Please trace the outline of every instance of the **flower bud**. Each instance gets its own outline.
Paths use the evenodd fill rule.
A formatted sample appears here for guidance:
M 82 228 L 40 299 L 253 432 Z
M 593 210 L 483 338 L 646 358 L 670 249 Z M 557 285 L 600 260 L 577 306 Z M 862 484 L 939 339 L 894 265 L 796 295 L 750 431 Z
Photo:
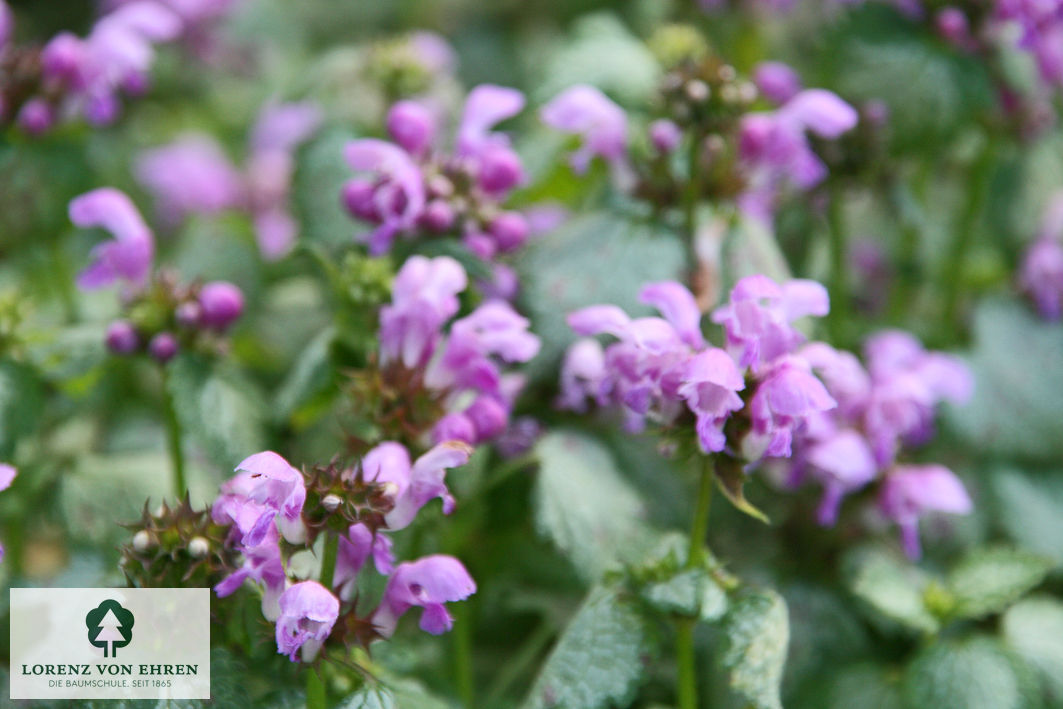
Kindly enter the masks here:
M 371 181 L 363 179 L 352 179 L 345 184 L 342 191 L 343 203 L 348 212 L 358 218 L 372 222 L 379 220 L 378 210 L 374 201 L 375 187 Z
M 483 441 L 494 437 L 500 434 L 505 430 L 508 420 L 508 411 L 501 403 L 492 397 L 480 396 L 463 412 L 473 423 L 476 429 L 478 441 Z
M 135 329 L 131 323 L 125 320 L 118 320 L 111 323 L 108 328 L 106 334 L 106 344 L 109 350 L 114 353 L 123 355 L 132 353 L 138 349 L 140 345 L 140 339 Z
M 476 441 L 476 428 L 471 419 L 461 413 L 451 413 L 446 415 L 437 422 L 432 432 L 432 440 L 435 445 L 451 440 L 458 440 L 473 445 Z
M 175 313 L 175 317 L 177 321 L 181 326 L 189 328 L 196 328 L 200 326 L 202 320 L 203 310 L 199 303 L 194 301 L 189 301 L 180 304 L 176 309 Z
M 956 7 L 946 7 L 939 11 L 935 19 L 936 28 L 941 37 L 955 46 L 963 48 L 969 46 L 972 41 L 966 16 L 963 11 Z
M 413 101 L 405 100 L 398 102 L 392 106 L 387 115 L 386 123 L 388 132 L 401 147 L 413 154 L 421 153 L 431 142 L 434 136 L 434 122 L 430 112 L 423 106 Z
M 50 105 L 42 98 L 32 98 L 24 104 L 19 112 L 17 120 L 21 129 L 31 136 L 38 136 L 49 130 L 54 122 L 54 112 Z
M 237 286 L 225 281 L 216 281 L 205 284 L 200 290 L 198 298 L 199 305 L 202 311 L 201 321 L 203 325 L 220 331 L 225 329 L 241 316 L 244 306 L 244 300 L 242 292 Z
M 150 533 L 146 530 L 139 530 L 134 536 L 132 542 L 133 548 L 138 552 L 143 552 L 151 546 L 152 540 Z
M 169 332 L 162 332 L 153 337 L 149 344 L 149 351 L 152 357 L 161 363 L 167 362 L 175 356 L 178 350 L 178 343 L 175 337 Z
M 656 150 L 661 154 L 669 154 L 677 148 L 682 138 L 682 133 L 677 124 L 670 120 L 664 119 L 659 119 L 650 124 L 649 129 L 649 135 L 651 142 Z
M 767 61 L 759 64 L 755 69 L 753 78 L 757 89 L 770 101 L 778 105 L 784 104 L 796 95 L 802 88 L 801 80 L 794 70 L 782 62 Z
M 339 508 L 343 501 L 342 498 L 334 494 L 328 494 L 322 498 L 321 503 L 324 508 L 329 512 L 332 512 Z
M 478 181 L 479 185 L 484 191 L 491 193 L 503 192 L 517 186 L 524 178 L 524 171 L 519 157 L 511 149 L 504 147 L 497 147 L 486 150 L 479 159 Z
M 446 201 L 437 199 L 432 201 L 427 204 L 421 217 L 421 220 L 425 227 L 432 231 L 439 232 L 444 232 L 451 228 L 455 221 L 455 215 L 453 207 Z
M 208 540 L 201 536 L 196 536 L 190 540 L 188 547 L 188 551 L 191 556 L 198 559 L 205 557 L 209 552 L 209 544 Z
M 527 221 L 521 213 L 512 212 L 504 212 L 493 219 L 490 225 L 490 231 L 501 251 L 512 251 L 523 245 L 528 237 L 529 231 Z
M 118 116 L 120 111 L 120 106 L 117 98 L 111 94 L 102 94 L 104 95 L 94 96 L 89 98 L 85 105 L 84 111 L 86 120 L 94 126 L 105 126 L 113 123 Z

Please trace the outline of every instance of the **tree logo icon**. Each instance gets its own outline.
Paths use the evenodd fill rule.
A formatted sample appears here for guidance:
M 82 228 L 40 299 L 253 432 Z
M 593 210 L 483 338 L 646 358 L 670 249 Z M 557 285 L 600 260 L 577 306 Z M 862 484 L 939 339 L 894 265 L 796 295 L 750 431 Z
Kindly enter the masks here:
M 104 656 L 114 658 L 117 648 L 125 647 L 131 642 L 134 623 L 133 613 L 114 600 L 107 599 L 86 615 L 85 622 L 88 629 L 88 639 L 91 645 L 104 649 Z

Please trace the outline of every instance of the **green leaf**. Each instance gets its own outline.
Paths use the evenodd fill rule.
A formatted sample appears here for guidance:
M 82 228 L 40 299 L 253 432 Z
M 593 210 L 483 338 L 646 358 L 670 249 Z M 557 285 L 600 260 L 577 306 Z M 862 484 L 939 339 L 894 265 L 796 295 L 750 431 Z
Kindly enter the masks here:
M 872 617 L 887 628 L 898 625 L 909 630 L 924 633 L 935 633 L 940 625 L 924 604 L 923 588 L 929 583 L 927 577 L 916 567 L 882 548 L 868 547 L 851 552 L 844 561 L 843 570 L 848 588 L 864 606 L 872 612 Z
M 1008 646 L 1039 671 L 1044 686 L 1054 706 L 1063 704 L 1063 603 L 1053 598 L 1045 597 L 1032 597 L 1021 601 L 1010 608 L 1003 617 L 1002 624 L 1003 637 Z
M 962 617 L 975 618 L 1002 611 L 1042 582 L 1052 565 L 1042 557 L 1023 550 L 997 548 L 972 551 L 952 569 L 948 576 L 948 587 L 955 599 L 955 614 Z
M 545 709 L 554 707 L 568 709 L 593 709 L 628 705 L 644 670 L 644 656 L 648 651 L 644 622 L 629 602 L 621 598 L 615 589 L 595 587 L 562 634 L 546 661 L 524 705 L 524 709 Z
M 827 709 L 852 709 L 856 708 L 879 709 L 902 709 L 904 705 L 899 685 L 894 678 L 890 677 L 887 670 L 874 664 L 867 663 L 844 667 L 839 670 L 829 670 L 830 682 L 825 691 L 821 689 L 819 694 L 805 706 L 823 706 Z
M 44 388 L 36 369 L 9 359 L 1 359 L 0 364 L 0 462 L 11 460 L 18 440 L 35 430 L 42 412 L 44 403 Z
M 638 291 L 644 282 L 679 278 L 685 267 L 684 249 L 674 233 L 648 224 L 639 224 L 612 214 L 602 212 L 574 217 L 558 229 L 533 240 L 523 253 L 519 264 L 522 285 L 522 311 L 529 314 L 533 322 L 533 329 L 543 340 L 542 350 L 526 369 L 531 377 L 556 379 L 557 363 L 566 347 L 576 338 L 564 319 L 569 312 L 590 305 L 604 303 L 615 304 L 633 317 L 650 314 L 650 308 L 638 302 Z
M 658 612 L 677 614 L 700 619 L 709 622 L 716 620 L 723 616 L 727 608 L 727 597 L 725 592 L 703 568 L 682 571 L 669 579 L 650 584 L 642 591 L 642 596 L 649 606 Z
M 719 459 L 714 469 L 714 473 L 718 486 L 728 500 L 740 511 L 769 525 L 770 521 L 766 514 L 749 502 L 744 496 L 744 485 L 748 477 L 737 460 L 727 457 Z
M 536 64 L 535 75 L 541 78 L 534 95 L 542 102 L 548 101 L 563 90 L 576 84 L 591 84 L 625 102 L 640 103 L 650 99 L 655 90 L 660 69 L 653 55 L 642 41 L 632 35 L 615 16 L 604 12 L 583 17 L 573 25 L 574 38 L 564 46 L 544 47 L 541 55 L 532 59 Z
M 548 433 L 537 443 L 536 452 L 540 465 L 534 497 L 536 525 L 541 534 L 549 538 L 572 562 L 576 570 L 588 581 L 596 580 L 605 570 L 650 543 L 650 532 L 643 523 L 644 511 L 639 497 L 619 474 L 614 461 L 605 447 L 595 439 L 574 431 L 561 430 Z
M 789 694 L 806 684 L 820 686 L 824 674 L 833 675 L 833 668 L 845 663 L 852 663 L 867 654 L 871 646 L 865 623 L 839 595 L 825 587 L 798 582 L 781 590 L 787 603 L 790 626 L 790 641 L 784 680 L 784 693 Z M 877 706 L 872 704 L 862 704 L 859 706 Z
M 232 369 L 215 366 L 204 358 L 193 355 L 181 355 L 168 365 L 167 388 L 173 399 L 176 414 L 183 430 L 195 440 L 218 466 L 230 469 L 245 457 L 263 449 L 265 445 L 265 419 L 266 409 L 261 396 L 252 385 Z
M 312 408 L 315 402 L 331 390 L 331 386 L 334 382 L 334 372 L 330 357 L 330 348 L 336 331 L 330 326 L 313 338 L 299 355 L 284 381 L 274 396 L 276 421 L 285 421 Z
M 1016 300 L 987 300 L 979 304 L 974 315 L 974 346 L 969 362 L 975 377 L 975 390 L 972 399 L 965 406 L 946 409 L 947 420 L 973 452 L 1027 459 L 1041 459 L 1057 462 L 1063 451 L 1063 390 L 1063 327 L 1039 320 L 1027 305 Z
M 990 478 L 990 485 L 998 504 L 998 520 L 1010 537 L 1024 548 L 1054 560 L 1057 566 L 1063 564 L 1063 546 L 1059 542 L 1063 537 L 1063 517 L 1060 513 L 1063 508 L 1063 475 L 1058 471 L 1038 476 L 1011 469 L 994 470 Z
M 825 72 L 833 79 L 832 88 L 854 104 L 870 100 L 884 100 L 890 108 L 890 134 L 894 144 L 901 148 L 919 148 L 924 150 L 935 141 L 943 142 L 957 135 L 976 111 L 990 104 L 992 96 L 991 85 L 986 71 L 978 62 L 945 48 L 928 34 L 919 32 L 892 8 L 881 6 L 864 6 L 853 12 L 831 32 L 823 35 L 824 55 L 830 65 Z
M 339 705 L 341 709 L 451 709 L 451 704 L 429 693 L 421 683 L 415 680 L 394 678 L 388 675 L 382 683 L 367 684 L 350 696 Z
M 908 705 L 913 708 L 1000 709 L 1032 709 L 1038 706 L 1036 678 L 1029 667 L 995 640 L 983 636 L 965 640 L 935 643 L 927 648 L 915 658 L 905 673 L 904 682 L 904 694 Z
M 780 689 L 789 641 L 789 625 L 786 603 L 779 594 L 771 590 L 746 590 L 735 599 L 724 619 L 721 631 L 725 640 L 720 662 L 727 672 L 731 689 L 756 709 L 781 709 Z
M 346 213 L 342 206 L 341 191 L 344 183 L 353 177 L 354 173 L 344 160 L 344 146 L 358 136 L 349 130 L 335 128 L 323 131 L 300 151 L 297 160 L 297 169 L 293 179 L 293 202 L 299 223 L 304 230 L 302 236 L 315 242 L 328 245 L 340 245 L 351 244 L 355 235 L 372 230 L 368 225 L 361 225 Z

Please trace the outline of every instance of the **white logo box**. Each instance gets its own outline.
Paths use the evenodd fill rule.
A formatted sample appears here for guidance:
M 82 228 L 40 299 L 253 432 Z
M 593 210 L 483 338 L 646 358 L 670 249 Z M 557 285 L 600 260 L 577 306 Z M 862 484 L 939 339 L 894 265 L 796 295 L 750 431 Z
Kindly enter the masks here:
M 10 699 L 206 699 L 210 697 L 210 589 L 12 588 L 10 592 Z

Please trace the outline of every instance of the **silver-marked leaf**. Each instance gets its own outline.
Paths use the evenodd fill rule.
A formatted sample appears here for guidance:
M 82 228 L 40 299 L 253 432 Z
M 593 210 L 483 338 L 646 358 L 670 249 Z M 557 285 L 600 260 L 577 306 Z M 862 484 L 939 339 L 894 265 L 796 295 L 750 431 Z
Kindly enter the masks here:
M 1044 686 L 1054 706 L 1063 704 L 1063 603 L 1053 598 L 1040 596 L 1025 599 L 1011 607 L 1004 615 L 1002 621 L 1002 634 L 1007 645 L 1039 671 Z
M 872 619 L 887 627 L 898 625 L 909 630 L 924 633 L 935 633 L 940 625 L 924 604 L 923 590 L 929 580 L 918 568 L 901 559 L 897 555 L 880 548 L 868 547 L 855 550 L 848 555 L 844 563 L 844 571 L 848 588 L 866 608 L 872 612 Z
M 998 709 L 1033 709 L 1039 705 L 1037 681 L 1031 669 L 1019 658 L 993 639 L 983 636 L 959 641 L 940 642 L 929 646 L 915 658 L 905 673 L 904 693 L 908 706 L 913 708 Z
M 638 495 L 619 474 L 615 463 L 608 450 L 597 440 L 571 430 L 550 432 L 537 442 L 536 451 L 540 465 L 534 497 L 536 526 L 541 533 L 550 539 L 572 562 L 578 573 L 590 582 L 598 578 L 603 571 L 652 543 L 651 533 L 643 521 L 645 513 Z
M 616 706 L 627 706 L 643 673 L 645 656 L 649 650 L 643 621 L 630 602 L 620 597 L 615 589 L 595 587 L 562 634 L 546 661 L 524 705 L 524 709 L 603 709 Z
M 789 624 L 786 603 L 779 594 L 771 590 L 748 590 L 741 593 L 732 603 L 723 621 L 724 647 L 720 662 L 728 674 L 730 688 L 755 709 L 781 709 L 780 689 L 789 641 Z
M 976 618 L 992 613 L 1001 612 L 1043 581 L 1051 567 L 1050 561 L 1027 551 L 1003 548 L 974 550 L 952 568 L 948 576 L 948 587 L 955 600 L 955 614 L 963 617 Z

